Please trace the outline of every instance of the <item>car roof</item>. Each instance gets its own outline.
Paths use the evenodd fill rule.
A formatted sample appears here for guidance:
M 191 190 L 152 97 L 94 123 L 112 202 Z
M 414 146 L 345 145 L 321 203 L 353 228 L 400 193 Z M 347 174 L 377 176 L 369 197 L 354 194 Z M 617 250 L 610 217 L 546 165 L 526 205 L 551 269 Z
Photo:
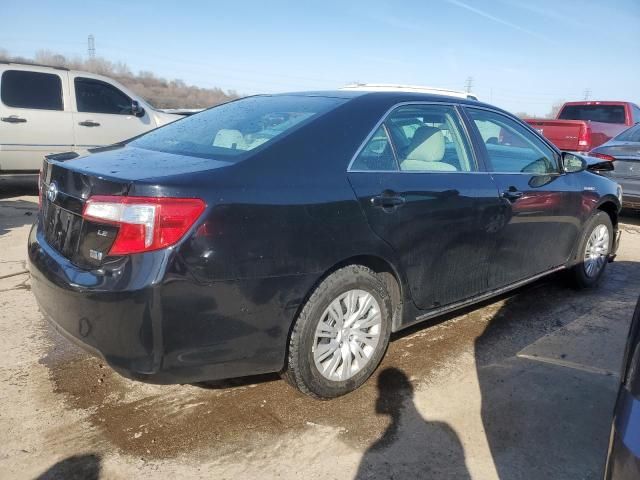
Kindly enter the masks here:
M 393 91 L 349 90 L 341 90 L 311 91 L 288 92 L 275 94 L 271 95 L 317 96 L 335 98 L 352 99 L 365 97 L 369 98 L 384 99 L 392 103 L 412 102 L 456 103 L 474 105 L 484 105 L 499 110 L 501 110 L 493 106 L 485 104 L 476 100 L 446 95 L 407 91 Z

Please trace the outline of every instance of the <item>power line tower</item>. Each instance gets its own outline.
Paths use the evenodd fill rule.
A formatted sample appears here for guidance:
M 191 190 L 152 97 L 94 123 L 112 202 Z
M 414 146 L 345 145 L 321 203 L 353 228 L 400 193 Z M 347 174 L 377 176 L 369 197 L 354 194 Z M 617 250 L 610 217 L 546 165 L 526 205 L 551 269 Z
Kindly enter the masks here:
M 591 93 L 591 89 L 587 88 L 584 92 L 584 100 L 587 101 L 590 99 Z
M 88 37 L 88 44 L 87 42 L 88 48 L 88 57 L 92 60 L 95 56 L 95 39 L 92 33 Z
M 471 93 L 473 86 L 473 77 L 469 76 L 470 77 L 467 77 L 465 84 L 465 90 L 467 93 Z

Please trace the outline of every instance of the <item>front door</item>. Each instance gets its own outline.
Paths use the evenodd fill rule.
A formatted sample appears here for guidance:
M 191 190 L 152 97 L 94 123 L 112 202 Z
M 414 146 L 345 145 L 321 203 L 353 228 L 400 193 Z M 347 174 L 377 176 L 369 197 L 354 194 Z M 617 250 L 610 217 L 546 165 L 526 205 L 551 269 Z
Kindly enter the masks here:
M 132 113 L 132 99 L 123 92 L 111 84 L 95 79 L 76 76 L 72 80 L 72 86 L 74 93 L 77 113 L 73 114 L 74 120 L 75 138 L 78 148 L 85 148 L 108 145 L 122 141 L 138 135 L 154 128 L 148 112 L 139 117 Z
M 561 172 L 557 153 L 533 132 L 510 117 L 494 111 L 476 108 L 465 107 L 485 161 L 499 188 L 505 222 L 496 236 L 496 246 L 490 257 L 488 278 L 491 288 L 504 286 L 563 265 L 568 259 L 575 244 L 577 232 L 575 204 L 566 194 L 574 187 L 568 185 L 569 177 Z
M 496 220 L 500 205 L 495 184 L 488 173 L 481 172 L 455 107 L 444 105 L 417 104 L 399 107 L 390 114 L 361 150 L 351 165 L 348 176 L 373 231 L 394 248 L 407 278 L 413 299 L 420 309 L 433 309 L 479 294 L 487 289 L 488 256 L 492 249 Z

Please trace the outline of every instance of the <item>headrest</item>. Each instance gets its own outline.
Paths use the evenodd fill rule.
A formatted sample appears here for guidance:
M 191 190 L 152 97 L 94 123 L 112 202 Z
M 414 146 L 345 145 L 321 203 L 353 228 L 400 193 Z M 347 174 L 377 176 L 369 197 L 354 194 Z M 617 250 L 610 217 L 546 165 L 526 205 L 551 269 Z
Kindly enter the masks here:
M 445 140 L 441 130 L 437 128 L 424 126 L 417 129 L 412 139 L 407 157 L 410 160 L 416 160 L 426 162 L 439 162 L 444 158 L 445 150 Z
M 239 130 L 229 129 L 220 129 L 216 135 L 213 142 L 213 146 L 221 147 L 225 148 L 241 150 L 246 150 L 247 146 L 244 138 L 242 134 Z

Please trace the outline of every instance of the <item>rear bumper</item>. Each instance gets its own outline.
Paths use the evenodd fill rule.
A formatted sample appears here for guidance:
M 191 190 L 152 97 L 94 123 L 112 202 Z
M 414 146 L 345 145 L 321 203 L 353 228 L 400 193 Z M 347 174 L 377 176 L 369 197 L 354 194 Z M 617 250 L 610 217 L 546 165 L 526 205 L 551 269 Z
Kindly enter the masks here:
M 223 281 L 205 285 L 195 282 L 183 266 L 177 264 L 176 253 L 168 250 L 130 256 L 120 265 L 108 272 L 102 270 L 90 271 L 79 269 L 46 243 L 36 225 L 29 235 L 28 254 L 29 268 L 32 278 L 32 290 L 45 317 L 66 337 L 90 352 L 103 358 L 115 370 L 126 377 L 151 383 L 187 383 L 280 371 L 283 366 L 289 329 L 299 305 L 315 278 L 304 275 L 240 281 Z

